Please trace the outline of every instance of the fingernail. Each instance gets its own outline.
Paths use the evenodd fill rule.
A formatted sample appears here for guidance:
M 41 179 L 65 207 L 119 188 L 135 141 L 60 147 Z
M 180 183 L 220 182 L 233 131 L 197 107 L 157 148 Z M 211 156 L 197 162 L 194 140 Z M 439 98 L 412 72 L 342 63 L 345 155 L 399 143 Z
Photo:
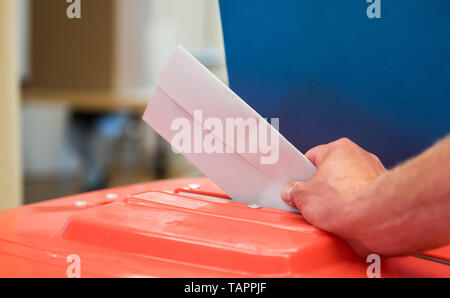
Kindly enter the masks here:
M 295 205 L 291 198 L 291 192 L 294 187 L 297 183 L 298 182 L 289 182 L 284 185 L 281 190 L 281 196 L 284 202 L 288 205 L 295 208 Z

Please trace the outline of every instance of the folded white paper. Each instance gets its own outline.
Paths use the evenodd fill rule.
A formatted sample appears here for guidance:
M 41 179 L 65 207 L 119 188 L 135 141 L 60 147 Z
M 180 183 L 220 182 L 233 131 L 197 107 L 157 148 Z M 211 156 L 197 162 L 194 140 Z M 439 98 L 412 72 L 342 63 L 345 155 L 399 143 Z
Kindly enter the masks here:
M 234 201 L 279 209 L 295 211 L 282 201 L 280 194 L 281 187 L 288 181 L 308 180 L 316 170 L 309 160 L 291 144 L 272 126 L 184 49 L 178 46 L 157 80 L 155 91 L 144 114 L 143 119 L 199 169 L 229 195 Z

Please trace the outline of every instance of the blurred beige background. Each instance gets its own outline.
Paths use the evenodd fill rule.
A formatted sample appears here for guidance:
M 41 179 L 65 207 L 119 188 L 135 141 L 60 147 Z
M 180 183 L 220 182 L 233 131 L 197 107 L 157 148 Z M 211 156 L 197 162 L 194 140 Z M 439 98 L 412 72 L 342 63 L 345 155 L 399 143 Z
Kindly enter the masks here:
M 216 0 L 81 0 L 81 19 L 69 19 L 66 14 L 68 2 L 56 0 L 0 0 L 0 63 L 2 70 L 0 81 L 0 125 L 1 148 L 0 161 L 0 209 L 15 207 L 23 203 L 31 203 L 96 189 L 164 178 L 202 175 L 181 156 L 171 152 L 170 147 L 145 124 L 140 118 L 153 89 L 153 82 L 177 44 L 181 44 L 223 81 L 227 81 L 219 8 Z
M 17 28 L 14 14 L 17 10 L 16 3 L 10 0 L 5 1 L 0 1 L 0 98 L 0 138 L 1 142 L 0 151 L 0 210 L 17 206 L 22 202 L 21 184 L 22 186 L 21 176 L 19 134 L 19 86 L 18 82 L 17 35 Z

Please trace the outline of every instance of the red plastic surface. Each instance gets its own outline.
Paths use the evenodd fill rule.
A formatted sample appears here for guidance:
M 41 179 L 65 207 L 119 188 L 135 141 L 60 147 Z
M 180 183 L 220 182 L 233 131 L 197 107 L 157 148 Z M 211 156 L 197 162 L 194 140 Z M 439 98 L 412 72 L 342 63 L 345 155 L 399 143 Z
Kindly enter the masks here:
M 308 225 L 297 213 L 264 208 L 254 209 L 227 199 L 195 198 L 177 193 L 184 191 L 228 198 L 221 190 L 205 177 L 159 181 L 93 192 L 40 203 L 0 212 L 0 277 L 65 277 L 69 265 L 66 261 L 67 256 L 77 254 L 80 259 L 81 277 L 317 277 L 366 277 L 367 263 L 356 255 L 343 240 Z M 381 267 L 382 277 L 406 276 L 450 276 L 450 266 L 410 257 L 383 261 Z M 439 250 L 439 257 L 450 257 L 449 247 Z M 200 185 L 199 189 L 184 189 L 192 183 Z

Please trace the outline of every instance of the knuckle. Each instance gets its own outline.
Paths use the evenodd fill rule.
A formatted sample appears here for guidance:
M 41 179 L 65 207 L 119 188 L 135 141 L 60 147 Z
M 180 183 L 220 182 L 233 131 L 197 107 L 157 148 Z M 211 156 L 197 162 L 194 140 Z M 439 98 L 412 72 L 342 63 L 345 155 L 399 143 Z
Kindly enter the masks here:
M 376 161 L 379 161 L 379 159 L 375 154 L 371 153 L 369 153 L 370 157 Z
M 307 202 L 308 202 L 309 194 L 308 187 L 306 183 L 297 183 L 299 184 L 295 185 L 291 192 L 291 199 L 292 201 L 299 210 L 302 210 Z
M 352 144 L 352 142 L 349 138 L 345 137 L 341 138 L 337 141 L 341 144 L 347 144 L 345 145 L 349 144 Z
M 353 142 L 349 139 L 345 137 L 339 139 L 332 143 L 338 147 L 342 147 L 351 145 Z
M 371 158 L 376 162 L 380 164 L 382 164 L 382 163 L 378 156 L 372 153 L 370 153 Z
M 305 191 L 304 183 L 297 183 L 293 188 L 291 191 L 291 197 L 294 199 L 300 198 L 304 193 Z

